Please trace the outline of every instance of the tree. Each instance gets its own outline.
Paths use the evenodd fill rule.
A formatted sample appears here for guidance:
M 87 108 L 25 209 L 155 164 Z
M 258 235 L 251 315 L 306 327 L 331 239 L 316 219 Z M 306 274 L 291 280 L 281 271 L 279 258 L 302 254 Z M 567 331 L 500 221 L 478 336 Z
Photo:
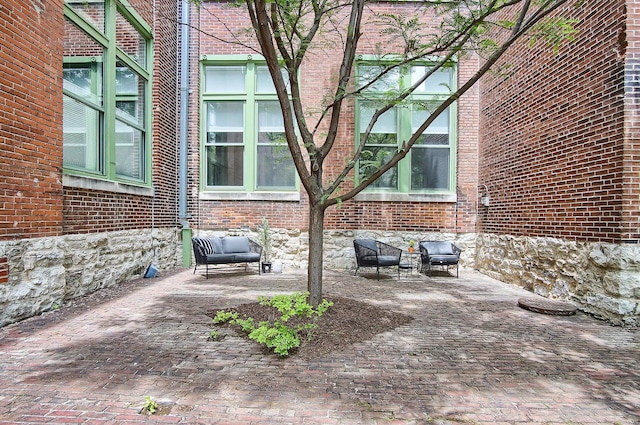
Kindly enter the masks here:
M 324 217 L 327 209 L 351 199 L 394 167 L 409 151 L 435 119 L 466 92 L 485 74 L 491 70 L 511 45 L 525 37 L 533 44 L 542 42 L 549 49 L 574 36 L 573 21 L 558 16 L 558 9 L 570 0 L 426 0 L 411 3 L 421 9 L 413 16 L 374 13 L 367 6 L 372 0 L 243 0 L 236 5 L 245 7 L 251 22 L 251 35 L 257 43 L 257 51 L 264 56 L 274 84 L 283 115 L 286 141 L 301 182 L 309 197 L 309 237 L 308 288 L 311 304 L 316 307 L 322 299 Z M 374 127 L 384 113 L 408 100 L 409 96 L 434 73 L 451 65 L 457 57 L 472 53 L 480 55 L 482 62 L 475 74 L 437 102 L 423 106 L 426 111 L 424 122 L 418 126 L 413 135 L 394 151 L 381 154 L 369 148 L 376 137 Z M 339 128 L 346 102 L 356 99 L 367 99 L 368 90 L 404 67 L 428 58 L 431 63 L 411 86 L 385 90 L 384 95 L 371 99 L 373 106 L 368 125 L 361 131 L 360 142 L 341 170 L 329 180 L 324 174 L 327 158 L 336 145 Z M 299 71 L 309 52 L 321 48 L 329 35 L 340 41 L 341 62 L 335 85 L 317 116 L 311 121 L 301 93 Z M 375 72 L 357 81 L 354 75 L 359 40 L 365 25 L 375 25 L 388 46 L 393 44 L 395 51 L 386 51 L 389 47 L 381 46 Z M 420 14 L 431 16 L 430 24 L 426 25 Z M 253 48 L 233 36 L 231 41 Z M 354 178 L 355 168 L 367 169 Z M 202 0 L 190 0 L 202 7 Z M 393 53 L 394 61 L 385 61 Z M 365 14 L 371 21 L 365 22 Z

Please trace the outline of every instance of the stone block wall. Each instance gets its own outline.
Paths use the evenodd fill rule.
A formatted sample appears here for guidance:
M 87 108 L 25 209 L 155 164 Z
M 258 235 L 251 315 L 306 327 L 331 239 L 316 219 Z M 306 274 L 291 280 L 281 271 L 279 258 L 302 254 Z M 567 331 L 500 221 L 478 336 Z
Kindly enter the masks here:
M 621 244 L 594 242 L 578 242 L 553 238 L 487 234 L 482 234 L 477 237 L 476 266 L 481 272 L 499 280 L 520 286 L 532 292 L 549 298 L 569 301 L 581 310 L 620 325 L 640 325 L 640 244 Z
M 65 301 L 142 276 L 151 262 L 161 271 L 175 269 L 181 265 L 181 248 L 180 233 L 178 229 L 140 229 L 103 233 L 27 239 L 11 241 L 0 241 L 0 257 L 6 258 L 9 272 L 7 282 L 0 285 L 0 327 L 5 325 L 62 306 Z

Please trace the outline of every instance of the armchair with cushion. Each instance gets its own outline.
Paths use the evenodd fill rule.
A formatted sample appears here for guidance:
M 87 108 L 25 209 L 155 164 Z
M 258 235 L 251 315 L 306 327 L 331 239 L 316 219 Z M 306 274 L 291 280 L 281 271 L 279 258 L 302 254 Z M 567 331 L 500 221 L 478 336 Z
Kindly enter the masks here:
M 430 277 L 432 266 L 446 266 L 448 271 L 448 266 L 456 265 L 456 277 L 458 277 L 458 266 L 461 250 L 451 242 L 443 241 L 421 241 L 419 245 L 421 256 L 421 271 L 427 266 L 427 271 Z
M 402 250 L 382 242 L 371 239 L 356 239 L 353 241 L 357 265 L 354 275 L 358 272 L 359 268 L 364 267 L 376 267 L 377 278 L 379 279 L 379 271 L 380 267 L 398 267 L 398 274 Z

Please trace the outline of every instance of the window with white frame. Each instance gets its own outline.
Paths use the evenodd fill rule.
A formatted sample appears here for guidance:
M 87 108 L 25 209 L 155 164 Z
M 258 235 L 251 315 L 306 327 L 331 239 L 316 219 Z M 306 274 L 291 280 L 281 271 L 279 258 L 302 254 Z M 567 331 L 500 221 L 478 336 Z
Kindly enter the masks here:
M 63 73 L 63 102 L 64 106 L 63 129 L 64 140 L 63 159 L 66 173 L 146 184 L 150 183 L 149 162 L 150 158 L 149 121 L 151 60 L 149 53 L 151 46 L 151 29 L 136 13 L 126 0 L 65 0 L 65 31 Z
M 202 109 L 203 113 L 203 189 L 210 191 L 237 191 L 248 192 L 271 191 L 297 191 L 295 168 L 285 138 L 282 113 L 266 64 L 249 61 L 212 60 L 203 61 Z
M 451 193 L 455 191 L 455 150 L 454 107 L 450 107 L 438 116 L 434 121 L 420 136 L 406 157 L 380 177 L 369 187 L 368 191 L 383 191 L 403 193 Z M 446 67 L 438 70 L 423 82 L 406 100 L 383 113 L 372 127 L 358 166 L 358 176 L 360 180 L 369 176 L 387 162 L 418 129 L 444 98 L 450 94 L 455 80 L 453 67 Z M 375 112 L 399 91 L 412 85 L 428 70 L 429 64 L 420 64 L 395 68 L 381 75 L 385 67 L 375 63 L 365 61 L 357 65 L 357 76 L 364 93 L 357 102 L 357 144 L 361 142 Z

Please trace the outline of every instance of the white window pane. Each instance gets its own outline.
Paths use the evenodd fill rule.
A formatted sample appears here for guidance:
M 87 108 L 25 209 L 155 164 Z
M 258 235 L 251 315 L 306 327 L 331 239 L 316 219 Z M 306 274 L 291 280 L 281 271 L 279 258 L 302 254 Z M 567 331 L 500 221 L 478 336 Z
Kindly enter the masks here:
M 275 87 L 267 66 L 256 66 L 256 91 L 259 93 L 276 93 Z M 287 71 L 282 68 L 281 73 L 288 91 L 289 87 L 289 83 Z
M 99 148 L 98 150 L 99 138 L 99 128 L 100 112 L 68 96 L 63 96 L 63 103 L 64 110 L 63 115 L 63 157 L 64 165 L 69 167 L 80 168 L 92 171 L 100 171 Z
M 449 109 L 446 109 L 436 118 L 424 132 L 423 134 L 449 134 Z M 419 107 L 414 106 L 412 113 L 412 133 L 415 133 L 418 128 L 429 116 L 430 112 Z
M 246 66 L 207 66 L 205 69 L 205 91 L 209 93 L 241 93 L 245 92 L 245 84 Z
M 373 127 L 372 133 L 396 133 L 397 125 L 397 110 L 394 107 L 380 116 Z M 375 111 L 375 105 L 368 103 L 363 103 L 360 109 L 360 132 L 364 132 L 372 119 Z
M 236 101 L 231 101 L 227 102 L 207 102 L 207 132 L 226 133 L 231 132 L 244 133 L 244 102 Z
M 266 102 L 258 102 L 258 129 L 259 133 L 272 132 L 280 132 L 284 133 L 284 122 L 279 102 L 271 101 Z
M 418 87 L 415 92 L 440 93 L 450 93 L 452 86 L 452 68 L 440 68 Z M 423 66 L 413 66 L 411 72 L 412 79 L 411 84 L 415 84 L 420 78 L 422 78 L 429 69 L 429 67 Z
M 366 65 L 362 65 L 358 67 L 360 73 L 359 86 L 361 87 L 365 86 L 368 82 L 374 81 L 371 86 L 367 87 L 367 91 L 373 91 L 384 92 L 398 89 L 399 85 L 400 75 L 399 70 L 395 68 L 389 71 L 382 76 L 380 75 L 384 68 L 380 66 Z
M 140 180 L 144 178 L 144 134 L 139 130 L 121 121 L 116 120 L 115 133 L 116 174 Z

